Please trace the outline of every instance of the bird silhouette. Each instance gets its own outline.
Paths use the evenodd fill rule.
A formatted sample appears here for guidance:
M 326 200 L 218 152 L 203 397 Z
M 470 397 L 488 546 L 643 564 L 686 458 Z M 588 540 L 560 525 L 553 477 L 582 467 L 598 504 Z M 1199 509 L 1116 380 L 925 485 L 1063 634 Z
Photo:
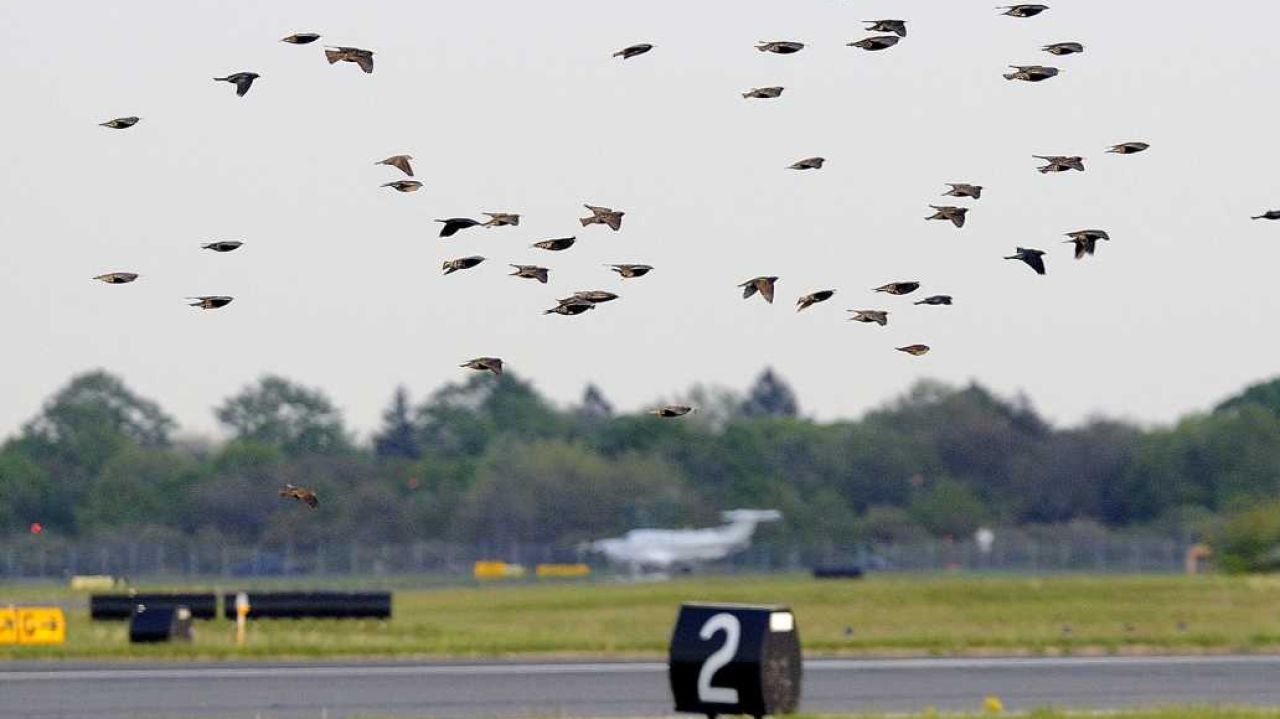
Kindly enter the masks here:
M 519 265 L 513 264 L 509 266 L 517 270 L 509 275 L 512 276 L 537 280 L 544 285 L 548 282 L 549 268 L 533 265 Z
M 1061 172 L 1072 170 L 1083 172 L 1086 169 L 1083 163 L 1084 158 L 1077 156 L 1046 156 L 1034 155 L 1033 158 L 1044 160 L 1047 164 L 1038 168 L 1038 171 L 1042 173 Z
M 446 275 L 459 271 L 473 268 L 483 262 L 486 258 L 479 256 L 470 256 L 446 261 L 442 263 L 443 274 Z
M 787 169 L 800 170 L 821 169 L 826 161 L 824 157 L 816 156 L 797 161 L 789 165 Z
M 415 192 L 423 187 L 423 183 L 415 180 L 398 180 L 393 182 L 383 183 L 380 187 L 389 187 L 403 193 L 411 192 Z
M 217 241 L 201 245 L 202 249 L 206 249 L 221 253 L 231 252 L 243 246 L 244 242 L 233 240 L 227 240 L 223 241 Z
M 93 277 L 92 279 L 100 281 L 109 284 L 124 284 L 133 282 L 141 275 L 131 272 L 110 272 Z
M 1038 275 L 1044 275 L 1046 271 L 1043 259 L 1044 251 L 1036 249 L 1018 247 L 1015 254 L 1004 258 L 1008 260 L 1019 260 L 1025 263 L 1035 271 Z
M 321 37 L 318 33 L 304 32 L 302 33 L 296 33 L 285 37 L 280 41 L 291 44 L 300 45 L 313 43 Z
M 387 165 L 398 169 L 408 176 L 414 176 L 414 172 L 411 165 L 412 156 L 405 154 L 397 154 L 375 163 L 377 165 Z
M 887 325 L 889 312 L 882 310 L 859 310 L 851 309 L 847 311 L 853 315 L 847 319 L 854 321 L 865 323 L 874 323 L 883 327 Z
M 882 19 L 880 20 L 867 20 L 861 21 L 869 25 L 865 29 L 869 32 L 893 33 L 901 37 L 906 37 L 907 33 L 906 26 L 906 21 L 894 19 Z
M 608 266 L 617 273 L 624 279 L 643 277 L 654 269 L 652 266 L 643 264 L 613 264 Z
M 749 298 L 758 292 L 765 301 L 770 304 L 773 302 L 775 285 L 778 279 L 776 276 L 761 276 L 749 280 L 739 285 L 743 290 L 743 299 Z
M 129 116 L 113 119 L 99 124 L 100 126 L 115 129 L 126 129 L 132 127 L 140 121 L 140 118 L 136 116 Z
M 696 409 L 685 405 L 666 405 L 661 407 L 650 410 L 649 413 L 662 418 L 674 418 L 684 416 L 696 411 Z
M 1147 143 L 1138 141 L 1130 141 L 1111 146 L 1107 151 L 1108 153 L 1119 154 L 1135 154 L 1146 150 L 1151 146 Z
M 1037 65 L 1022 66 L 1014 65 L 1009 66 L 1015 70 L 1011 73 L 1006 73 L 1002 76 L 1007 80 L 1018 80 L 1030 82 L 1040 82 L 1055 77 L 1060 73 L 1059 69 L 1053 67 Z
M 920 287 L 920 283 L 915 281 L 901 281 L 886 284 L 876 288 L 872 291 L 878 292 L 882 292 L 893 295 L 904 295 L 915 291 Z
M 804 44 L 799 42 L 791 41 L 762 41 L 755 46 L 758 51 L 779 54 L 792 54 L 798 52 L 804 48 Z
M 834 295 L 836 291 L 832 289 L 828 289 L 807 294 L 801 297 L 797 301 L 797 312 L 801 311 L 815 304 L 829 300 Z
M 520 224 L 520 214 L 515 213 L 501 212 L 492 213 L 490 212 L 484 212 L 483 214 L 491 219 L 480 224 L 486 227 L 517 226 Z
M 1057 56 L 1084 53 L 1084 46 L 1078 42 L 1060 42 L 1043 46 L 1041 50 Z
M 503 360 L 495 357 L 479 357 L 468 361 L 460 365 L 460 367 L 481 371 L 488 371 L 496 376 L 500 376 L 503 372 Z
M 762 87 L 754 88 L 742 94 L 742 97 L 746 99 L 769 99 L 776 98 L 782 95 L 785 87 L 779 86 L 771 86 L 769 87 Z
M 576 237 L 568 237 L 564 238 L 558 238 L 541 241 L 532 244 L 531 247 L 552 251 L 562 251 L 574 245 L 576 241 Z
M 253 72 L 237 72 L 224 77 L 218 77 L 213 79 L 216 81 L 221 81 L 233 84 L 236 88 L 236 94 L 241 97 L 245 96 L 253 84 L 261 75 Z
M 451 237 L 461 230 L 477 226 L 482 224 L 478 221 L 470 218 L 457 217 L 445 219 L 437 219 L 436 222 L 444 224 L 438 236 L 443 237 Z
M 336 47 L 326 48 L 324 52 L 327 60 L 331 65 L 341 61 L 356 63 L 364 73 L 371 74 L 374 68 L 373 51 L 354 47 Z
M 654 45 L 647 43 L 642 43 L 629 46 L 617 52 L 613 53 L 613 57 L 620 57 L 625 60 L 648 52 L 652 50 Z
M 976 200 L 980 199 L 984 188 L 980 185 L 965 183 L 945 183 L 951 188 L 942 195 L 962 198 L 971 198 Z
M 602 224 L 607 226 L 616 232 L 620 229 L 625 212 L 621 211 L 616 211 L 607 207 L 589 205 L 583 205 L 593 214 L 589 217 L 585 218 L 580 218 L 580 222 L 583 227 L 593 224 Z
M 854 42 L 847 43 L 847 46 L 856 47 L 868 51 L 877 51 L 890 48 L 898 44 L 900 37 L 893 35 L 883 35 L 879 36 L 873 36 Z
M 925 218 L 928 220 L 936 220 L 951 221 L 956 228 L 963 228 L 965 224 L 968 208 L 949 206 L 939 206 L 929 205 L 936 212 L 932 215 Z
M 1035 16 L 1049 9 L 1048 5 L 1038 4 L 1017 4 L 1009 6 L 1002 6 L 995 8 L 1007 10 L 1001 14 L 1021 18 L 1027 18 Z
M 291 498 L 305 504 L 308 507 L 313 510 L 317 509 L 319 505 L 318 499 L 315 492 L 309 489 L 286 483 L 279 491 L 279 496 L 287 498 Z
M 199 296 L 195 297 L 189 297 L 185 299 L 196 300 L 188 305 L 205 310 L 211 310 L 223 308 L 228 305 L 233 301 L 233 297 L 227 296 Z

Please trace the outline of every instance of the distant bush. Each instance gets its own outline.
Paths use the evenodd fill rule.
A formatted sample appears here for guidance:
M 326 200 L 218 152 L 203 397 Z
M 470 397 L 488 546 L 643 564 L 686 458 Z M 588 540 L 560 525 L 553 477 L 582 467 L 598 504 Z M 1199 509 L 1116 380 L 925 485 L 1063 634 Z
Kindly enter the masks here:
M 1234 573 L 1275 571 L 1280 569 L 1280 501 L 1269 501 L 1240 512 L 1229 518 L 1223 527 L 1214 546 L 1219 566 L 1226 571 Z

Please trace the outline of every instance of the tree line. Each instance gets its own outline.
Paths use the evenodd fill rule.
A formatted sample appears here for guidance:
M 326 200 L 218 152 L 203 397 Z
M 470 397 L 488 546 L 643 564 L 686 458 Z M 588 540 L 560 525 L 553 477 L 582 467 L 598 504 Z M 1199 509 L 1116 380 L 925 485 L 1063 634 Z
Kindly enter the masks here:
M 701 411 L 676 421 L 616 412 L 601 389 L 589 385 L 577 405 L 557 408 L 517 375 L 475 373 L 416 402 L 403 388 L 395 390 L 372 441 L 358 442 L 327 395 L 277 376 L 265 376 L 214 408 L 216 418 L 232 438 L 223 442 L 175 437 L 176 421 L 155 401 L 139 396 L 108 371 L 92 371 L 73 378 L 0 449 L 0 536 L 26 533 L 32 522 L 68 539 L 196 537 L 235 544 L 350 540 L 376 542 L 455 541 L 575 543 L 641 526 L 691 526 L 716 522 L 718 510 L 736 507 L 778 508 L 787 518 L 769 536 L 794 543 L 874 543 L 969 535 L 979 524 L 1051 526 L 1084 521 L 1119 529 L 1142 527 L 1181 532 L 1213 526 L 1221 517 L 1280 495 L 1280 379 L 1247 388 L 1212 409 L 1154 429 L 1100 417 L 1065 429 L 1049 425 L 1024 397 L 1002 398 L 976 383 L 958 387 L 927 380 L 859 419 L 821 422 L 805 418 L 793 391 L 778 374 L 767 369 L 745 394 L 700 385 L 687 398 Z M 316 489 L 321 508 L 314 512 L 275 496 L 285 482 Z

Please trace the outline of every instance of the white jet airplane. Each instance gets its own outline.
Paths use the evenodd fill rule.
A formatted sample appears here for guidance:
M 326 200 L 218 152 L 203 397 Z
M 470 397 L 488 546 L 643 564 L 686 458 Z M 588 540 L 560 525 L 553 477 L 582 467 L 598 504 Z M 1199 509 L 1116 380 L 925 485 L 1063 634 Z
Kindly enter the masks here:
M 671 530 L 657 529 L 633 529 L 621 537 L 596 540 L 589 544 L 590 550 L 602 553 L 613 563 L 629 565 L 634 575 L 646 570 L 664 572 L 675 566 L 686 566 L 720 559 L 750 546 L 751 537 L 759 523 L 780 520 L 783 514 L 776 510 L 737 509 L 723 512 L 724 525 L 712 528 Z

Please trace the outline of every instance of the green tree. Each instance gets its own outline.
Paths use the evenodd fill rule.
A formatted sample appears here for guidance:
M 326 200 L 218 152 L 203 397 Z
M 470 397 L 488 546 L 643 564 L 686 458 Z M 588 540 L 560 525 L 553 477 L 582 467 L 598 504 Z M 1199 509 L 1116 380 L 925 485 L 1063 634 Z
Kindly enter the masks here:
M 743 401 L 739 411 L 741 416 L 748 418 L 769 417 L 796 417 L 799 412 L 797 399 L 791 387 L 770 368 L 766 368 L 758 378 Z
M 1258 406 L 1280 417 L 1280 377 L 1266 382 L 1260 383 L 1249 386 L 1242 392 L 1222 402 L 1214 409 L 1214 413 L 1226 413 L 1234 411 L 1246 406 Z
M 96 473 L 113 455 L 132 444 L 145 447 L 165 447 L 175 423 L 156 403 L 136 395 L 117 377 L 101 370 L 95 370 L 75 377 L 46 402 L 41 413 L 23 427 L 22 438 L 32 456 L 47 458 L 79 468 L 89 475 Z
M 578 542 L 626 530 L 642 517 L 646 522 L 663 523 L 678 520 L 693 501 L 678 470 L 656 458 L 630 455 L 610 460 L 585 447 L 556 440 L 542 440 L 529 443 L 508 439 L 494 443 L 484 460 L 459 512 L 458 532 L 462 537 L 475 540 L 545 542 Z
M 351 450 L 351 444 L 343 425 L 340 413 L 321 391 L 304 387 L 277 376 L 269 375 L 227 400 L 214 411 L 217 419 L 231 431 L 237 439 L 254 441 L 276 446 L 289 455 L 342 453 Z
M 401 385 L 395 391 L 391 405 L 383 412 L 383 427 L 374 438 L 375 453 L 382 458 L 419 459 L 422 455 L 422 451 L 417 441 L 416 430 L 412 420 L 407 390 Z

